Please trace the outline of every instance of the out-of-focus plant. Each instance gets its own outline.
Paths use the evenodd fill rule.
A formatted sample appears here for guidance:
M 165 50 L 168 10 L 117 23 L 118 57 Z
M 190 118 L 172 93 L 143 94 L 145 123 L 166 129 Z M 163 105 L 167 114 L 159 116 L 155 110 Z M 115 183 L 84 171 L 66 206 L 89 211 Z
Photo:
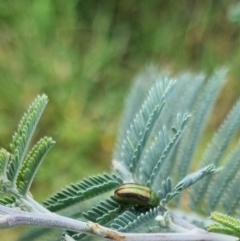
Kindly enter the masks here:
M 239 2 L 234 4 L 233 4 L 229 6 L 228 11 L 228 18 L 230 22 L 239 24 L 240 22 L 240 4 Z

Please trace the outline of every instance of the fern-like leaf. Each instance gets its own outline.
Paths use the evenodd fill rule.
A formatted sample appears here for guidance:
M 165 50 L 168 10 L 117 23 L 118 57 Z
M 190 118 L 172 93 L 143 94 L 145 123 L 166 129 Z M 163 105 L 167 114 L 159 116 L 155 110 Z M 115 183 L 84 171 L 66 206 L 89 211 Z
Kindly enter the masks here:
M 148 231 L 149 233 L 149 224 L 156 221 L 153 220 L 158 216 L 160 211 L 158 207 L 151 209 L 147 212 L 143 214 L 143 213 L 136 217 L 132 214 L 129 212 L 127 212 L 115 219 L 113 223 L 112 222 L 111 227 L 116 229 L 119 231 L 124 232 L 128 232 L 136 230 L 139 232 L 142 227 L 145 231 L 146 232 Z
M 9 161 L 10 155 L 5 149 L 1 149 L 0 152 L 0 180 L 3 180 L 3 182 L 6 178 L 7 166 Z
M 185 189 L 196 183 L 198 181 L 220 170 L 218 169 L 216 169 L 214 165 L 210 165 L 201 169 L 196 172 L 186 176 L 183 180 L 179 182 L 175 188 L 178 189 Z
M 169 129 L 173 126 L 175 125 L 176 119 L 176 113 L 192 113 L 192 109 L 196 101 L 196 97 L 200 92 L 202 88 L 204 81 L 206 78 L 206 76 L 202 74 L 194 75 L 189 73 L 185 73 L 176 76 L 177 80 L 174 86 L 174 89 L 171 94 L 171 98 L 168 98 L 165 108 L 163 110 L 161 117 L 158 122 L 156 128 L 156 129 L 164 125 Z
M 8 167 L 7 176 L 9 180 L 13 183 L 15 183 L 17 178 L 18 172 L 21 167 L 25 154 L 31 139 L 39 120 L 46 105 L 48 101 L 47 96 L 45 95 L 40 95 L 42 96 L 38 96 L 29 108 L 27 112 L 23 116 L 18 127 L 18 131 L 13 135 L 12 142 L 10 145 L 13 155 L 11 159 Z
M 210 187 L 206 196 L 206 200 L 207 208 L 208 212 L 214 211 L 217 205 L 221 203 L 224 199 L 224 194 L 225 194 L 232 196 L 234 195 L 228 193 L 232 192 L 232 190 L 228 188 L 237 176 L 240 166 L 240 140 L 234 149 L 226 159 L 225 164 L 226 162 L 226 164 L 221 172 L 216 176 L 214 180 L 212 180 Z
M 0 204 L 4 205 L 5 206 L 11 206 L 16 202 L 16 198 L 13 196 L 9 197 L 5 197 L 1 199 L 0 200 Z
M 159 117 L 167 96 L 172 88 L 174 82 L 168 78 L 163 78 L 161 82 L 156 83 L 151 89 L 148 96 L 144 102 L 140 110 L 137 114 L 132 123 L 129 130 L 127 131 L 125 139 L 123 140 L 121 154 L 122 152 L 122 158 L 120 161 L 124 163 L 129 169 L 133 174 L 137 170 L 138 164 L 143 151 L 148 140 L 152 129 Z
M 177 155 L 177 164 L 176 166 L 178 171 L 177 171 L 180 180 L 184 178 L 187 174 L 193 160 L 193 156 L 195 152 L 195 150 L 207 121 L 218 95 L 224 82 L 226 75 L 226 70 L 219 70 L 210 78 L 200 94 L 192 112 L 193 116 L 190 121 L 181 141 L 179 148 L 179 152 Z
M 182 115 L 178 114 L 177 117 L 177 127 L 173 128 L 174 135 L 171 139 L 168 135 L 166 128 L 163 128 L 163 131 L 159 133 L 154 142 L 146 152 L 147 153 L 145 157 L 141 162 L 140 173 L 141 173 L 140 178 L 141 182 L 149 186 L 149 187 L 153 187 L 156 181 L 160 174 L 162 166 L 166 161 L 170 155 L 179 139 L 183 130 L 186 125 L 190 115 L 186 114 L 182 116 Z
M 118 136 L 117 144 L 114 151 L 114 160 L 121 160 L 121 153 L 122 143 L 125 138 L 126 133 L 133 120 L 145 98 L 147 93 L 149 90 L 151 86 L 157 79 L 162 77 L 163 73 L 159 73 L 156 68 L 157 67 L 151 66 L 150 66 L 136 77 L 134 81 L 130 91 L 127 98 L 126 98 L 124 111 L 122 119 Z
M 115 219 L 114 220 L 111 224 L 110 227 L 119 231 L 123 231 L 123 228 L 127 226 L 128 224 L 132 223 L 137 219 L 137 215 L 133 212 L 128 210 L 129 211 L 126 211 L 122 214 L 120 215 Z
M 30 152 L 23 164 L 19 172 L 19 174 L 17 180 L 17 186 L 19 191 L 23 196 L 27 195 L 31 186 L 33 180 L 36 174 L 38 169 L 42 162 L 44 158 L 50 149 L 55 143 L 50 137 L 45 137 L 39 141 L 33 148 Z
M 76 184 L 71 184 L 71 186 L 67 187 L 61 191 L 57 193 L 44 202 L 44 206 L 50 210 L 53 211 L 57 211 L 72 205 L 78 202 L 80 202 L 84 200 L 89 199 L 114 189 L 118 186 L 122 184 L 122 180 L 118 177 L 114 175 L 111 175 L 105 174 L 103 175 L 93 176 L 87 179 L 85 179 Z
M 238 237 L 240 237 L 240 232 L 238 232 L 228 227 L 226 227 L 220 224 L 216 223 L 215 223 L 211 225 L 206 229 L 210 232 L 220 233 L 223 234 L 230 235 Z
M 174 135 L 172 139 L 173 141 L 169 147 L 167 154 L 166 152 L 167 157 L 167 161 L 165 161 L 161 168 L 161 170 L 160 174 L 157 178 L 155 182 L 155 185 L 163 180 L 166 180 L 169 176 L 173 176 L 173 168 L 175 164 L 177 150 L 179 146 L 179 142 L 181 139 L 186 129 L 185 127 L 186 127 L 191 117 L 191 115 L 187 114 L 183 115 L 179 113 L 177 115 L 177 122 L 173 124 L 177 125 L 172 127 L 171 128 Z
M 160 164 L 162 164 L 165 159 L 166 155 L 163 154 L 167 152 L 170 143 L 173 143 L 171 138 L 168 133 L 166 127 L 163 126 L 162 131 L 158 133 L 158 134 L 155 138 L 154 142 L 151 145 L 146 151 L 146 153 L 140 164 L 140 180 L 142 184 L 151 186 L 150 179 L 153 174 L 153 171 L 156 166 L 156 162 L 158 165 L 158 169 L 162 168 L 161 167 Z
M 162 181 L 162 186 L 160 192 L 159 190 L 157 194 L 159 199 L 160 200 L 162 205 L 164 206 L 176 195 L 180 193 L 175 191 L 176 192 L 172 192 L 172 182 L 170 177 L 169 176 L 166 180 Z
M 165 205 L 177 195 L 181 193 L 184 189 L 186 189 L 194 184 L 200 180 L 209 176 L 217 172 L 219 170 L 217 169 L 216 169 L 214 165 L 210 165 L 208 166 L 203 168 L 192 174 L 188 175 L 182 180 L 171 190 L 171 179 L 168 178 L 166 182 L 163 182 L 162 186 L 162 190 L 158 192 L 158 196 L 161 201 L 162 204 Z
M 218 226 L 217 224 L 210 225 L 208 228 L 209 231 L 213 231 L 221 233 L 229 234 L 235 236 L 240 237 L 240 220 L 223 214 L 215 212 L 214 212 L 212 213 L 211 214 L 211 219 L 212 219 L 217 222 L 218 222 Z
M 122 209 L 120 205 L 115 199 L 111 197 L 111 198 L 105 200 L 100 202 L 100 204 L 99 204 L 88 211 L 83 213 L 83 215 L 86 219 L 90 221 L 95 222 L 102 224 L 102 225 L 107 223 L 114 219 L 117 215 L 118 216 Z
M 237 177 L 235 177 L 233 182 L 228 185 L 228 189 L 231 191 L 226 191 L 224 194 L 224 196 L 222 202 L 221 202 L 225 211 L 228 215 L 233 215 L 239 205 L 240 201 L 239 182 L 240 184 L 240 176 L 238 173 Z
M 233 136 L 236 132 L 236 130 L 240 128 L 240 101 L 238 101 L 234 107 L 232 109 L 230 113 L 224 122 L 214 136 L 205 153 L 202 160 L 201 161 L 201 166 L 204 165 L 209 165 L 207 164 L 212 163 L 217 166 L 221 159 Z M 211 179 L 211 177 L 208 178 L 202 182 L 194 186 L 192 195 L 191 204 L 193 208 L 199 208 L 201 202 L 205 196 L 207 192 L 208 187 L 210 186 L 209 183 Z

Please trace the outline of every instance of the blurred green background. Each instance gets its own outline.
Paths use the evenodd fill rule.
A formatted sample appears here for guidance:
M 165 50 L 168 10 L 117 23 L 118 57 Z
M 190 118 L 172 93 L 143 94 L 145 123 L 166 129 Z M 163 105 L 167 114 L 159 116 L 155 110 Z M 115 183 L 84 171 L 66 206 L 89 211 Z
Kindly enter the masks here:
M 229 80 L 219 100 L 218 105 L 209 126 L 209 134 L 217 127 L 226 114 L 230 107 L 240 94 L 240 83 L 239 79 L 240 69 L 240 9 L 238 1 L 204 0 L 200 1 L 188 0 L 152 0 L 146 1 L 108 0 L 87 0 L 56 1 L 50 0 L 26 1 L 5 0 L 0 2 L 0 146 L 8 149 L 12 134 L 16 130 L 19 119 L 37 94 L 46 93 L 50 100 L 37 129 L 33 142 L 46 135 L 53 137 L 57 142 L 50 152 L 36 177 L 32 190 L 34 197 L 40 201 L 68 183 L 77 181 L 88 175 L 110 170 L 111 155 L 114 144 L 125 96 L 134 76 L 148 64 L 154 63 L 162 68 L 167 68 L 175 73 L 185 70 L 212 72 L 217 67 L 225 66 L 229 68 Z

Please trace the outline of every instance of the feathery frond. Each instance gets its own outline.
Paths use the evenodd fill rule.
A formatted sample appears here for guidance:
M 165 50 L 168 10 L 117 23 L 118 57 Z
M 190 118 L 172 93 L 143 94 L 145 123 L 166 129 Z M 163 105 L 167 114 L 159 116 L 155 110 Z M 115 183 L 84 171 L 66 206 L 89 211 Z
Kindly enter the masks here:
M 159 121 L 158 127 L 165 126 L 169 129 L 176 125 L 176 113 L 192 113 L 193 106 L 196 104 L 197 98 L 196 98 L 202 90 L 206 79 L 206 76 L 203 74 L 195 74 L 186 72 L 175 77 L 177 80 L 170 98 L 167 100 L 166 105 Z M 175 176 L 176 181 L 180 179 L 174 174 L 175 170 L 178 174 L 179 168 L 175 168 L 179 153 L 179 147 L 182 141 L 182 133 L 181 135 L 181 142 L 178 141 L 176 145 L 169 156 L 167 161 L 164 164 L 161 169 L 161 176 L 157 179 L 156 183 L 160 183 L 165 180 L 170 176 Z M 184 133 L 186 130 L 184 128 Z
M 140 180 L 142 184 L 146 185 L 151 186 L 151 177 L 153 174 L 155 177 L 155 173 L 154 175 L 153 173 L 154 168 L 156 173 L 157 172 L 156 167 L 157 165 L 159 170 L 160 170 L 161 166 L 166 159 L 167 154 L 166 156 L 165 154 L 169 148 L 168 148 L 173 142 L 167 131 L 166 127 L 162 126 L 162 131 L 157 134 L 154 141 L 151 145 L 146 151 L 146 153 L 142 160 L 140 164 Z M 176 137 L 175 140 L 177 140 Z
M 165 157 L 167 161 L 164 161 L 163 166 L 162 164 L 160 175 L 156 178 L 155 183 L 156 187 L 157 183 L 168 178 L 170 176 L 174 177 L 173 176 L 173 171 L 176 159 L 176 155 L 179 145 L 179 140 L 181 140 L 181 138 L 186 129 L 185 127 L 186 127 L 191 117 L 192 116 L 186 113 L 183 115 L 179 113 L 177 115 L 177 121 L 175 121 L 174 126 L 171 127 L 171 129 L 174 134 L 170 143 L 169 144 L 169 149 L 167 150 L 166 157 Z
M 197 171 L 196 172 L 186 176 L 176 187 L 178 190 L 178 187 L 185 189 L 191 186 L 200 180 L 206 177 L 219 171 L 221 169 L 216 169 L 214 165 L 211 164 L 211 165 L 205 167 Z
M 217 212 L 213 212 L 212 214 L 211 212 L 211 219 L 219 223 L 215 223 L 209 226 L 208 229 L 209 231 L 213 231 L 215 232 L 229 234 L 238 237 L 240 237 L 240 220 L 223 214 Z
M 13 155 L 9 163 L 7 174 L 8 179 L 14 184 L 17 178 L 18 172 L 21 166 L 27 149 L 31 139 L 39 120 L 46 105 L 48 101 L 48 99 L 46 95 L 40 95 L 42 96 L 38 96 L 29 108 L 27 112 L 23 116 L 18 127 L 18 128 L 17 132 L 13 135 L 12 142 L 10 145 Z
M 234 181 L 240 168 L 240 140 L 236 145 L 234 149 L 228 156 L 226 159 L 224 168 L 222 170 L 212 181 L 209 188 L 205 198 L 208 212 L 215 210 L 217 205 L 221 203 L 224 199 L 225 195 L 224 194 L 231 196 L 234 196 L 236 193 L 229 194 L 234 190 L 228 188 Z
M 219 70 L 212 76 L 204 87 L 194 107 L 193 113 L 193 117 L 189 123 L 186 131 L 182 138 L 180 147 L 180 151 L 177 158 L 178 166 L 179 179 L 184 178 L 187 174 L 190 167 L 197 144 L 205 126 L 209 115 L 212 109 L 223 84 L 226 76 L 226 70 Z
M 152 224 L 153 223 L 157 221 L 153 220 L 158 216 L 160 211 L 158 206 L 155 208 L 151 209 L 147 212 L 143 214 L 143 213 L 136 217 L 136 216 L 128 211 L 121 215 L 117 218 L 114 221 L 111 225 L 111 227 L 118 230 L 119 231 L 124 232 L 128 232 L 132 231 L 137 230 L 137 232 L 142 232 L 144 229 L 145 231 L 144 232 L 149 232 L 149 228 Z
M 127 98 L 126 97 L 124 112 L 122 116 L 122 118 L 119 130 L 118 137 L 116 144 L 116 146 L 114 152 L 114 160 L 118 160 L 117 161 L 121 160 L 121 150 L 123 141 L 125 138 L 126 133 L 134 118 L 145 98 L 151 86 L 157 79 L 162 78 L 163 73 L 157 71 L 157 68 L 153 66 L 150 66 L 146 69 L 136 77 L 131 88 Z
M 239 129 L 240 127 L 240 100 L 238 100 L 216 133 L 213 138 L 205 153 L 202 162 L 201 160 L 201 165 L 205 165 L 211 163 L 217 165 L 221 159 L 222 156 L 224 152 L 228 146 L 233 137 Z
M 54 195 L 44 202 L 44 206 L 51 211 L 59 211 L 64 209 L 65 213 L 72 218 L 81 218 L 124 232 L 152 232 L 152 228 L 156 227 L 157 231 L 162 231 L 170 227 L 159 225 L 155 218 L 167 210 L 163 207 L 175 197 L 180 194 L 185 189 L 195 184 L 192 194 L 192 202 L 194 207 L 199 206 L 203 196 L 207 196 L 208 210 L 215 208 L 217 204 L 222 204 L 228 213 L 234 213 L 240 201 L 239 187 L 240 177 L 237 170 L 240 166 L 238 159 L 240 142 L 228 158 L 227 168 L 232 170 L 226 170 L 215 179 L 210 189 L 211 193 L 206 194 L 211 175 L 220 169 L 215 168 L 219 163 L 235 133 L 240 126 L 240 100 L 235 106 L 213 139 L 206 152 L 200 166 L 203 168 L 187 176 L 190 169 L 196 148 L 210 112 L 223 85 L 226 74 L 225 70 L 218 71 L 207 81 L 204 75 L 194 76 L 190 74 L 180 75 L 177 82 L 164 72 L 151 71 L 140 76 L 129 96 L 123 121 L 114 155 L 113 166 L 120 175 L 106 174 L 91 177 L 83 180 L 76 184 L 72 184 Z M 13 154 L 9 154 L 4 150 L 0 150 L 0 172 L 1 178 L 13 184 L 12 191 L 16 196 L 20 196 L 26 206 L 35 200 L 25 200 L 37 171 L 45 156 L 54 143 L 51 138 L 45 137 L 38 142 L 23 161 L 31 138 L 40 117 L 47 103 L 47 97 L 44 95 L 37 98 L 23 117 L 19 125 L 17 133 L 13 137 L 11 147 Z M 129 209 L 113 198 L 109 192 L 128 180 L 146 185 L 156 192 L 160 201 L 159 206 L 144 213 L 144 209 Z M 109 196 L 95 206 L 83 213 L 78 212 L 73 214 L 73 205 L 100 195 Z M 78 233 L 66 232 L 76 240 L 88 239 L 89 235 Z M 4 198 L 0 203 L 7 205 L 15 205 L 15 198 Z M 224 229 L 227 233 L 229 226 L 225 225 L 221 223 L 212 227 L 216 230 Z M 222 188 L 213 193 L 220 181 L 224 182 Z M 193 115 L 187 129 L 185 128 L 190 118 L 189 112 Z M 173 175 L 173 167 L 178 169 L 177 176 Z M 146 82 L 146 75 L 150 75 L 150 80 Z M 40 230 L 38 238 L 42 236 Z M 195 183 L 201 180 L 200 185 Z M 230 182 L 230 177 L 235 178 Z M 225 191 L 230 188 L 231 192 Z
M 123 231 L 123 228 L 129 224 L 133 222 L 137 219 L 137 215 L 134 212 L 127 210 L 116 218 L 114 220 L 111 224 L 110 227 L 119 231 Z
M 169 176 L 166 180 L 162 181 L 162 186 L 160 191 L 158 191 L 157 195 L 162 205 L 166 205 L 170 200 L 169 195 L 172 198 L 174 195 L 174 193 L 172 193 L 172 182 Z M 175 195 L 180 194 L 175 192 Z
M 185 73 L 178 75 L 175 77 L 177 80 L 174 85 L 174 88 L 171 94 L 171 98 L 167 99 L 165 107 L 162 112 L 161 117 L 158 122 L 155 129 L 159 129 L 159 127 L 166 126 L 168 130 L 169 129 L 174 125 L 175 125 L 176 119 L 176 113 L 192 113 L 192 109 L 196 101 L 196 96 L 201 92 L 206 76 L 202 74 L 195 75 L 190 73 Z
M 225 211 L 228 215 L 233 215 L 236 211 L 237 207 L 239 206 L 240 200 L 239 184 L 240 182 L 240 176 L 238 173 L 237 177 L 235 177 L 233 182 L 232 182 L 228 185 L 228 189 L 232 190 L 229 192 L 226 191 L 224 194 L 224 196 L 222 202 L 221 202 Z
M 225 151 L 232 139 L 232 138 L 236 132 L 240 127 L 240 101 L 238 101 L 234 107 L 232 109 L 226 119 L 220 127 L 219 129 L 213 137 L 211 142 L 208 146 L 202 160 L 201 159 L 200 165 L 206 165 L 212 163 L 216 165 L 220 162 Z M 206 192 L 207 194 L 207 189 L 210 185 L 209 184 L 211 177 L 210 177 L 201 182 L 194 186 L 192 196 L 191 204 L 194 208 L 199 208 L 201 202 L 205 196 Z
M 76 184 L 72 184 L 61 191 L 57 193 L 51 197 L 43 203 L 45 207 L 52 211 L 58 211 L 62 209 L 84 200 L 89 199 L 114 189 L 118 186 L 122 184 L 122 180 L 118 177 L 114 175 L 102 174 L 104 175 L 93 176 L 83 180 Z
M 119 203 L 112 197 L 110 197 L 110 198 L 100 202 L 99 205 L 98 205 L 94 207 L 90 210 L 86 212 L 83 213 L 83 215 L 86 219 L 90 221 L 95 222 L 102 224 L 105 224 L 112 220 L 117 216 L 118 216 L 122 209 Z
M 5 197 L 1 199 L 0 200 L 0 204 L 4 205 L 5 206 L 11 206 L 16 202 L 16 198 L 13 196 L 9 197 Z
M 19 190 L 19 191 L 23 196 L 27 195 L 31 186 L 33 180 L 36 174 L 38 169 L 42 162 L 44 158 L 50 149 L 55 143 L 50 137 L 44 137 L 35 145 L 28 155 L 21 168 L 18 175 L 17 182 L 17 186 Z
M 158 192 L 158 196 L 161 201 L 162 204 L 165 205 L 177 195 L 183 191 L 185 189 L 191 186 L 200 180 L 207 177 L 212 174 L 217 172 L 219 170 L 217 169 L 216 169 L 214 165 L 209 165 L 193 173 L 188 175 L 182 180 L 171 190 L 171 179 L 167 178 L 169 179 L 165 180 L 167 181 L 162 183 L 162 190 Z
M 6 179 L 7 166 L 9 162 L 10 154 L 11 153 L 9 153 L 4 149 L 0 149 L 0 180 L 2 180 L 2 181 Z
M 166 100 L 166 98 L 170 92 L 174 83 L 174 81 L 166 77 L 161 80 L 161 82 L 157 82 L 151 89 L 139 112 L 138 112 L 131 125 L 129 130 L 127 131 L 126 136 L 122 144 L 122 158 L 120 161 L 125 163 L 125 164 L 133 174 L 136 172 L 139 162 L 140 158 L 148 140 L 152 129 L 156 123 L 160 115 L 162 109 Z
M 240 232 L 238 232 L 230 228 L 217 223 L 215 223 L 211 225 L 206 229 L 210 232 L 220 233 L 230 235 L 239 237 L 240 236 Z
M 180 137 L 183 130 L 186 125 L 190 115 L 187 114 L 183 115 L 178 114 L 177 117 L 177 126 L 171 129 L 174 133 L 174 136 L 172 138 L 168 137 L 167 131 L 166 128 L 163 128 L 163 131 L 159 133 L 154 142 L 150 147 L 148 152 L 147 153 L 147 154 L 141 163 L 141 167 L 140 170 L 141 174 L 140 178 L 143 180 L 140 180 L 150 187 L 153 187 L 156 181 L 160 174 L 162 165 L 164 164 L 170 155 L 172 151 Z

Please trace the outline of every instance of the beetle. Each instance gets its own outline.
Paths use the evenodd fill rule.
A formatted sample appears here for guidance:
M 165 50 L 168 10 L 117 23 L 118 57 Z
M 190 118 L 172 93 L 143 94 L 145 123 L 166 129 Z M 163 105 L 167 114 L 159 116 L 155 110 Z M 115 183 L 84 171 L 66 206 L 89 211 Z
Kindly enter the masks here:
M 122 204 L 126 206 L 135 206 L 143 208 L 151 208 L 155 207 L 159 204 L 159 200 L 157 196 L 153 190 L 146 186 L 134 183 L 125 183 L 117 188 L 114 193 L 114 198 Z

